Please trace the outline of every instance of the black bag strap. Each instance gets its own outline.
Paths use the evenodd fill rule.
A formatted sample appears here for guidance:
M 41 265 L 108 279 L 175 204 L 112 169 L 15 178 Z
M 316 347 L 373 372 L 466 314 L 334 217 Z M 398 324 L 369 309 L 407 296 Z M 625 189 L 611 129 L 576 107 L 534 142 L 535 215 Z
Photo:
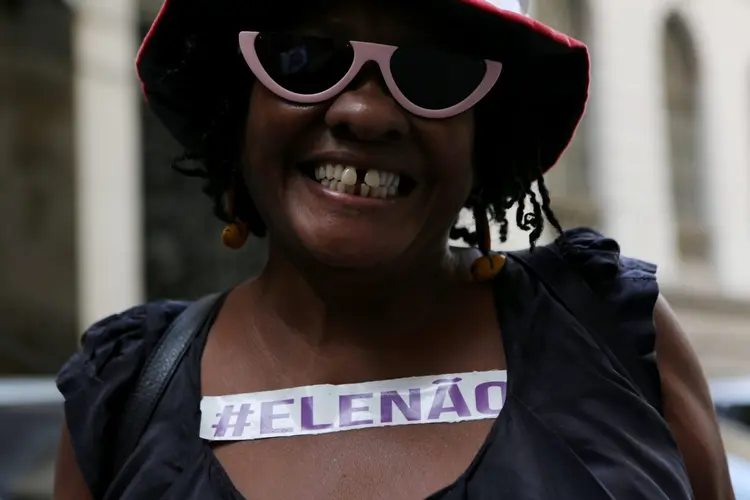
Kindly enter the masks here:
M 661 411 L 661 395 L 657 392 L 642 365 L 641 360 L 634 346 L 618 336 L 617 317 L 611 305 L 593 291 L 582 275 L 559 251 L 550 246 L 544 246 L 529 250 L 508 253 L 508 255 L 523 264 L 526 269 L 540 280 L 553 295 L 579 322 L 587 330 L 618 372 L 627 380 L 638 395 L 651 404 L 657 411 Z
M 160 339 L 155 348 L 147 360 L 140 374 L 134 389 L 129 395 L 120 418 L 113 456 L 113 479 L 122 468 L 136 447 L 149 423 L 159 402 L 192 341 L 213 317 L 225 295 L 221 292 L 204 297 L 190 304 L 171 324 Z

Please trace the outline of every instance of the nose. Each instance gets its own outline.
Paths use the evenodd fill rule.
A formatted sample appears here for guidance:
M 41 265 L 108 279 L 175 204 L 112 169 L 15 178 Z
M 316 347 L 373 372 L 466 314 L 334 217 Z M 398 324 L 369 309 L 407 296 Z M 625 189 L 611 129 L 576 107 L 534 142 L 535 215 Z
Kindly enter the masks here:
M 389 94 L 380 74 L 379 68 L 364 68 L 358 76 L 346 90 L 336 97 L 326 112 L 325 119 L 327 125 L 334 133 L 348 139 L 372 142 L 382 142 L 398 140 L 408 133 L 409 124 L 405 113 Z

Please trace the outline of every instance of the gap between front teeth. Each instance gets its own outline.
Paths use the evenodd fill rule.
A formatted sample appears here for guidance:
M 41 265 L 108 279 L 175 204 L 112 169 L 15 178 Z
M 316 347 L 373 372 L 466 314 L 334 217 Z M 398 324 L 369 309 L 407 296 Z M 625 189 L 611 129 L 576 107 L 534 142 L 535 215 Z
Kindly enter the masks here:
M 332 164 L 320 165 L 315 170 L 315 179 L 329 189 L 344 193 L 353 194 L 365 197 L 378 198 L 385 198 L 392 197 L 397 194 L 400 181 L 400 175 L 390 172 L 385 172 L 374 169 L 370 169 L 366 172 L 363 183 L 358 183 L 358 174 L 356 168 L 351 166 Z

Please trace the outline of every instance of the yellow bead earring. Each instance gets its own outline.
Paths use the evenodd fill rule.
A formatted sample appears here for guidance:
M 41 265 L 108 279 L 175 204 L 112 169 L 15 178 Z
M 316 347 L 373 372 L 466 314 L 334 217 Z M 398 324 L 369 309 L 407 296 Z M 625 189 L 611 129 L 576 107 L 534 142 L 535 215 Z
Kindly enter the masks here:
M 483 206 L 479 205 L 473 209 L 477 236 L 479 241 L 479 249 L 483 255 L 475 260 L 472 264 L 470 271 L 474 280 L 480 282 L 491 280 L 497 276 L 503 268 L 506 260 L 505 256 L 501 254 L 491 252 L 491 234 L 488 220 L 486 210 Z
M 229 188 L 226 195 L 226 212 L 228 216 L 232 221 L 223 229 L 221 237 L 223 244 L 229 248 L 234 249 L 239 249 L 243 247 L 249 235 L 247 224 L 242 221 L 234 215 L 235 206 L 234 199 L 235 194 L 234 183 Z

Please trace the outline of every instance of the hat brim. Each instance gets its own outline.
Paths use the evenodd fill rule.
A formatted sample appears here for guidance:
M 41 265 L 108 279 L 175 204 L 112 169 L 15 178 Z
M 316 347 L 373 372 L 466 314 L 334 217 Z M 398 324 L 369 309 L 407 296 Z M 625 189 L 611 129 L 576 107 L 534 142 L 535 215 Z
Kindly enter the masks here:
M 485 57 L 501 61 L 504 68 L 493 99 L 487 105 L 496 107 L 497 130 L 513 130 L 516 139 L 508 144 L 533 144 L 535 151 L 529 151 L 536 168 L 546 171 L 555 164 L 570 142 L 585 111 L 589 88 L 589 53 L 584 44 L 526 16 L 497 8 L 486 0 L 442 0 L 440 5 L 456 15 L 456 23 L 470 23 Z M 152 110 L 182 146 L 191 151 L 199 151 L 209 124 L 215 119 L 217 90 L 237 68 L 237 33 L 247 27 L 248 14 L 268 12 L 269 3 L 258 0 L 227 2 L 220 0 L 166 0 L 143 42 L 137 56 L 136 65 L 143 92 Z M 231 4 L 242 3 L 243 15 L 231 12 Z

